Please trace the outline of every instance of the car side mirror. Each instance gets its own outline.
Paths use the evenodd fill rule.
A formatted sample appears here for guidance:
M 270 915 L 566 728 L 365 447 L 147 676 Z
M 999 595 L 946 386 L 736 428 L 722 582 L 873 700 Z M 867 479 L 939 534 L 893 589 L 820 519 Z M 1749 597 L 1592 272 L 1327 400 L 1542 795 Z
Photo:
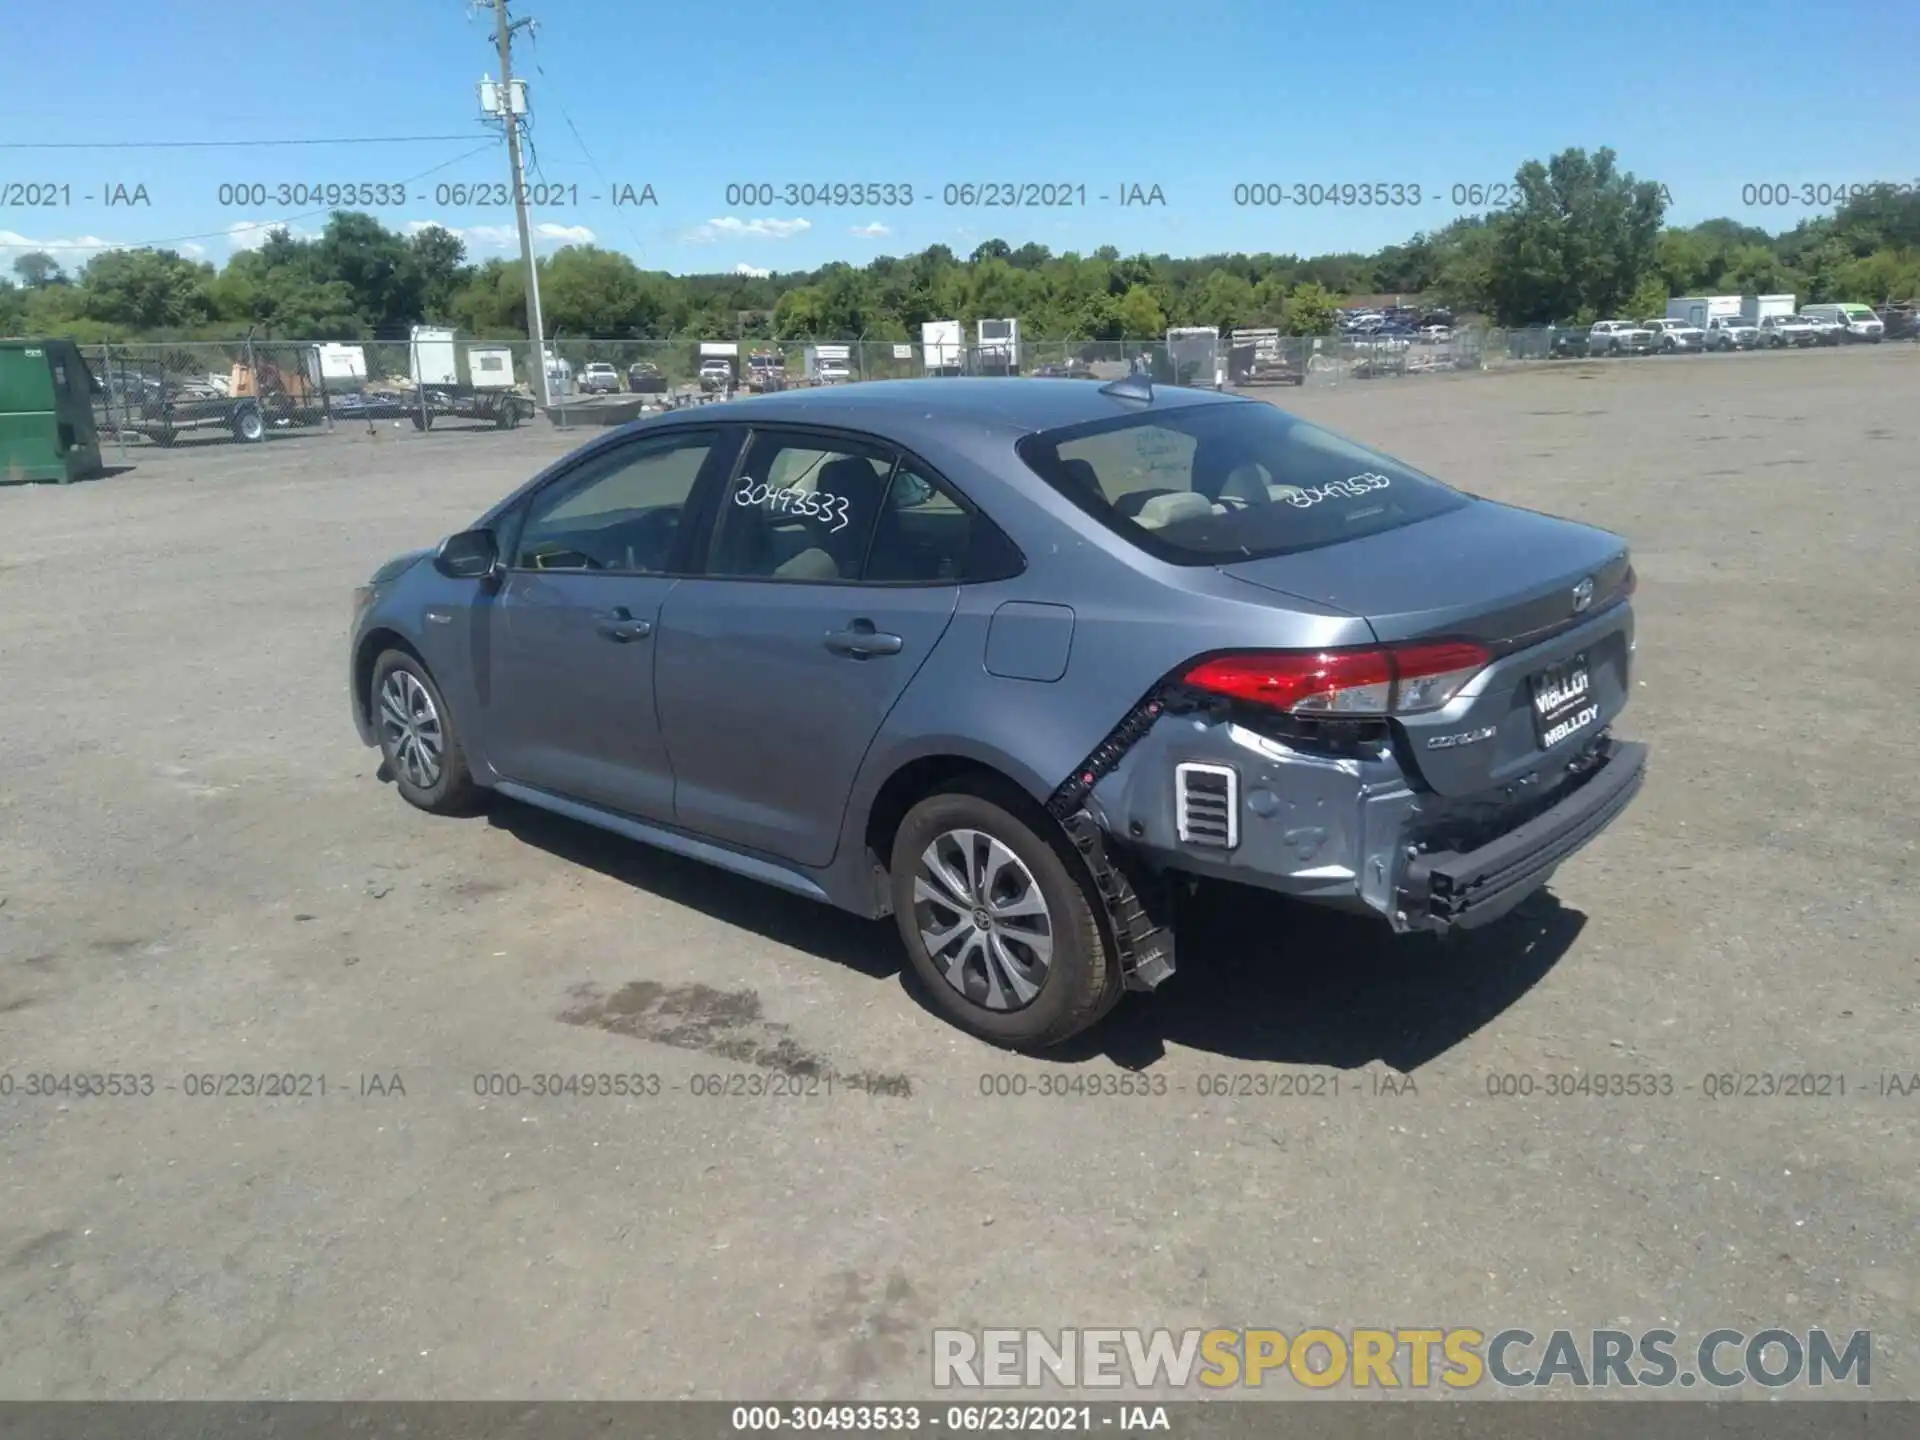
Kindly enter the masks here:
M 442 544 L 433 561 L 437 570 L 450 578 L 479 580 L 495 586 L 504 577 L 505 566 L 492 530 L 482 528 L 459 533 L 449 537 Z

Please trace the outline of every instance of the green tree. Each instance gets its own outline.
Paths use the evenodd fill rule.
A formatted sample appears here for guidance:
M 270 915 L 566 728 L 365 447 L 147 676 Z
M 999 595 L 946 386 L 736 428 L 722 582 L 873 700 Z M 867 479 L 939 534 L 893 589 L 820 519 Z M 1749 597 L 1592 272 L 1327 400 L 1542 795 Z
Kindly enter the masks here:
M 214 309 L 206 288 L 216 275 L 211 265 L 193 263 L 171 250 L 124 250 L 103 252 L 91 259 L 79 278 L 84 315 L 114 328 L 136 331 L 172 330 L 194 326 L 212 317 Z
M 1655 267 L 1664 203 L 1660 186 L 1617 170 L 1615 152 L 1605 146 L 1590 156 L 1581 148 L 1562 151 L 1545 164 L 1530 160 L 1519 167 L 1515 177 L 1520 202 L 1494 218 L 1495 258 L 1491 297 L 1497 318 L 1506 325 L 1547 322 L 1585 307 L 1604 312 L 1618 309 Z
M 1666 282 L 1656 273 L 1643 278 L 1621 307 L 1621 313 L 1625 318 L 1638 319 L 1664 316 L 1671 293 Z
M 1148 285 L 1140 284 L 1134 286 L 1118 299 L 1114 312 L 1123 339 L 1153 339 L 1162 337 L 1167 329 L 1166 315 L 1154 291 Z
M 445 321 L 451 317 L 454 300 L 460 289 L 471 277 L 472 271 L 466 264 L 466 249 L 463 241 L 442 227 L 429 225 L 413 234 L 408 243 L 413 266 L 419 277 L 422 319 Z
M 17 256 L 12 263 L 13 272 L 28 289 L 40 289 L 53 285 L 67 283 L 61 265 L 50 255 L 41 251 L 32 251 Z
M 1285 309 L 1284 327 L 1288 334 L 1303 336 L 1327 335 L 1333 331 L 1338 307 L 1335 297 L 1318 284 L 1309 282 L 1297 287 L 1288 298 Z
M 541 302 L 548 330 L 556 334 L 634 338 L 652 335 L 662 308 L 639 270 L 626 255 L 592 246 L 567 246 L 540 263 Z

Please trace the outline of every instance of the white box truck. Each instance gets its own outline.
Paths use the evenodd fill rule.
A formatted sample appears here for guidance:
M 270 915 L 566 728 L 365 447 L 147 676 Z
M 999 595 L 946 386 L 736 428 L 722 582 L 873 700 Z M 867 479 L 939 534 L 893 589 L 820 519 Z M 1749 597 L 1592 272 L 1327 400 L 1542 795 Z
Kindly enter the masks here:
M 1797 313 L 1797 296 L 1792 293 L 1743 297 L 1740 313 L 1743 317 L 1757 324 L 1762 320 L 1772 315 L 1791 315 Z
M 698 368 L 697 377 L 700 391 L 711 394 L 730 394 L 739 384 L 739 346 L 737 342 L 699 342 L 697 350 Z
M 1021 344 L 1018 318 L 979 320 L 977 328 L 979 372 L 988 375 L 1013 375 L 1019 373 L 1021 366 Z
M 965 368 L 967 346 L 963 322 L 956 321 L 935 321 L 922 323 L 922 344 L 924 368 L 928 374 L 957 375 Z
M 1736 295 L 1670 298 L 1666 308 L 1666 318 L 1683 321 L 1705 332 L 1712 320 L 1742 315 L 1743 297 Z
M 820 385 L 845 383 L 851 379 L 851 346 L 846 344 L 819 344 L 807 346 L 804 353 L 805 374 L 809 382 Z

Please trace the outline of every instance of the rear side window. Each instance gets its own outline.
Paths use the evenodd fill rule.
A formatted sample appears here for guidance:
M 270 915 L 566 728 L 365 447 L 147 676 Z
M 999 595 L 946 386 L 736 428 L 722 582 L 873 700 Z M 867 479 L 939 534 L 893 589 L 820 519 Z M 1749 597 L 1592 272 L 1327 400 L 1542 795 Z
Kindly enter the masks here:
M 888 490 L 896 458 L 890 449 L 853 440 L 823 440 L 806 434 L 757 432 L 721 511 L 706 574 L 717 577 L 834 581 L 857 581 Z
M 1150 554 L 1176 564 L 1218 564 L 1312 549 L 1401 527 L 1459 508 L 1470 499 L 1395 459 L 1258 401 L 1193 406 L 1029 436 L 1018 447 L 1022 458 L 1039 476 L 1091 515 Z

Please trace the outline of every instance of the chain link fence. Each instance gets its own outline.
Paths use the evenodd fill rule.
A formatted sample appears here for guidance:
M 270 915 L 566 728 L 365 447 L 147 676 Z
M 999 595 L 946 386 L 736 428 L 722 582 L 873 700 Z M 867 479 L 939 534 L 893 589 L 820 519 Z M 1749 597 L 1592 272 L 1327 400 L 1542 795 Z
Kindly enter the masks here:
M 377 427 L 511 429 L 542 419 L 563 427 L 598 426 L 751 393 L 933 376 L 1008 375 L 1107 382 L 1138 373 L 1157 384 L 1258 391 L 1542 362 L 1555 356 L 1550 332 L 1463 327 L 1435 337 L 1283 336 L 1272 330 L 1230 332 L 1176 331 L 1167 342 L 1022 339 L 1017 345 L 965 346 L 942 352 L 916 341 L 630 340 L 556 335 L 546 343 L 543 367 L 528 341 L 487 341 L 435 330 L 413 341 L 297 342 L 256 340 L 124 343 L 84 347 L 96 381 L 96 416 L 103 445 L 173 447 L 319 437 Z

